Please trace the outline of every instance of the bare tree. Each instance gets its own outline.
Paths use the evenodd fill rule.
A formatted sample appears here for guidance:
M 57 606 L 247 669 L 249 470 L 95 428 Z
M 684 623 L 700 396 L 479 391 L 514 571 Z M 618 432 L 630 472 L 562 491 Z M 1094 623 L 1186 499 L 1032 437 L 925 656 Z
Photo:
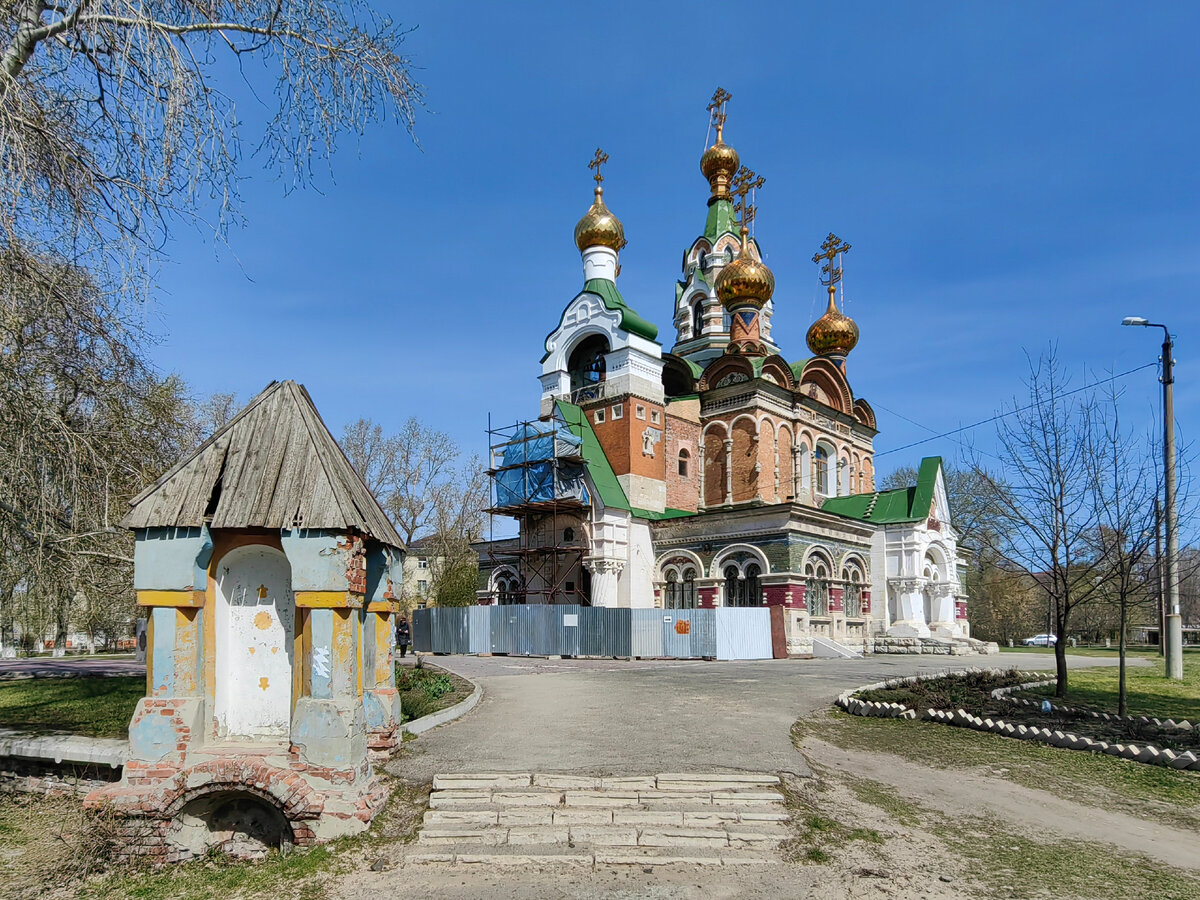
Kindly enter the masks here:
M 147 295 L 151 285 L 149 261 L 162 249 L 173 222 L 193 222 L 222 235 L 237 217 L 239 164 L 246 148 L 238 128 L 243 118 L 226 88 L 229 79 L 243 78 L 259 98 L 263 80 L 275 76 L 275 99 L 256 150 L 293 187 L 311 181 L 314 160 L 331 155 L 341 134 L 363 132 L 368 125 L 392 114 L 411 131 L 422 90 L 410 77 L 411 63 L 399 52 L 406 32 L 359 0 L 179 0 L 173 3 L 129 0 L 0 0 L 0 207 L 0 250 L 22 247 L 32 263 L 51 257 L 88 269 L 94 284 L 106 292 Z
M 226 425 L 240 411 L 236 393 L 216 392 L 196 404 L 194 416 L 196 429 L 196 443 L 202 442 Z
M 1068 685 L 1066 647 L 1074 611 L 1100 594 L 1103 585 L 1092 550 L 1101 519 L 1096 497 L 1098 418 L 1095 397 L 1090 393 L 1071 393 L 1052 349 L 1029 367 L 1028 399 L 999 420 L 997 436 L 1002 452 L 997 474 L 984 476 L 1000 528 L 985 538 L 1006 562 L 1026 575 L 1046 600 L 1058 639 L 1055 645 L 1056 673 L 1056 696 L 1065 697 Z
M 1154 602 L 1157 592 L 1150 589 L 1155 521 L 1155 502 L 1159 489 L 1154 441 L 1141 439 L 1122 424 L 1119 407 L 1120 392 L 1113 384 L 1105 395 L 1092 461 L 1097 527 L 1094 551 L 1103 585 L 1102 596 L 1116 613 L 1119 657 L 1118 715 L 1127 715 L 1126 657 L 1130 615 Z
M 6 602 L 23 605 L 19 615 L 10 610 L 9 625 L 15 618 L 44 635 L 49 615 L 60 647 L 80 595 L 104 598 L 132 610 L 132 540 L 119 526 L 128 499 L 169 465 L 192 442 L 192 416 L 182 381 L 156 376 L 139 356 L 139 335 L 81 269 L 42 260 L 32 267 L 21 253 L 0 251 L 0 558 L 0 593 Z

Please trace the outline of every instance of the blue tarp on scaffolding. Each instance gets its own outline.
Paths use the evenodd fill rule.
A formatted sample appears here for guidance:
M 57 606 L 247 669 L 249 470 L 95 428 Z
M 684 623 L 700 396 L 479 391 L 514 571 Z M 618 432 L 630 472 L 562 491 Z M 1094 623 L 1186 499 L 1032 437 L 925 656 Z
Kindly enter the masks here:
M 537 426 L 524 424 L 517 427 L 509 441 L 492 446 L 493 457 L 499 456 L 495 479 L 495 507 L 507 507 L 554 500 L 574 499 L 586 504 L 590 501 L 584 481 L 584 467 L 580 462 L 582 441 L 559 423 L 552 422 Z

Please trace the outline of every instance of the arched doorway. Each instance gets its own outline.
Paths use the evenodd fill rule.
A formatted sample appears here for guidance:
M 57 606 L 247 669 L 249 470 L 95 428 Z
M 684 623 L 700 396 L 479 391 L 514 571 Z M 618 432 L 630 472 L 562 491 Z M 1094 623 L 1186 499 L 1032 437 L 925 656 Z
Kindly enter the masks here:
M 247 737 L 286 736 L 290 730 L 295 603 L 291 588 L 290 565 L 282 551 L 262 545 L 239 546 L 225 555 L 217 566 L 216 616 L 215 620 L 216 660 L 215 708 L 218 732 L 221 737 Z

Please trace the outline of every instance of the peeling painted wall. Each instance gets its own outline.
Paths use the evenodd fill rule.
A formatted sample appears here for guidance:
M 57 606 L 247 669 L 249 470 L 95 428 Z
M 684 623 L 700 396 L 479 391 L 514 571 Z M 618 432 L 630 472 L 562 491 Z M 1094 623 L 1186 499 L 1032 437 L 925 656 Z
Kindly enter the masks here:
M 347 587 L 346 572 L 349 553 L 339 545 L 345 538 L 335 532 L 319 530 L 281 531 L 281 543 L 292 569 L 292 586 L 294 591 L 345 591 Z
M 134 590 L 203 590 L 206 584 L 208 564 L 212 554 L 213 542 L 207 527 L 189 528 L 144 528 L 135 532 L 134 569 Z

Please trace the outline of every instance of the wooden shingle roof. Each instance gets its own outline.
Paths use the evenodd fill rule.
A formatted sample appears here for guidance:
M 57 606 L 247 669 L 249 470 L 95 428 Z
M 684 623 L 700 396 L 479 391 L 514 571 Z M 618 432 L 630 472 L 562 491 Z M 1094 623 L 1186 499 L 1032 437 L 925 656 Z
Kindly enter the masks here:
M 272 383 L 202 445 L 135 498 L 123 525 L 133 529 L 174 526 L 193 527 L 208 523 L 211 528 L 242 528 L 354 530 L 401 549 L 404 542 L 325 425 L 305 388 L 291 380 Z

